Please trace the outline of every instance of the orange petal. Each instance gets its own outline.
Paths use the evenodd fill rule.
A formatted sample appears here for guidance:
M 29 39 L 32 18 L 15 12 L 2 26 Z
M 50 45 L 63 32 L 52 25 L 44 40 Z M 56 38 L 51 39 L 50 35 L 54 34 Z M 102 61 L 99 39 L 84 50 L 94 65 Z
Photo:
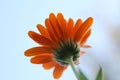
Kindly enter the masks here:
M 93 18 L 91 17 L 89 17 L 79 28 L 76 32 L 74 36 L 74 41 L 78 42 L 79 40 L 81 42 L 82 37 L 84 36 L 87 31 L 88 33 L 88 29 L 89 31 L 91 24 L 92 26 Z
M 58 13 L 57 18 L 58 23 L 60 26 L 60 30 L 62 31 L 61 35 L 62 34 L 64 38 L 65 36 L 66 25 L 67 23 L 62 14 L 63 13 Z
M 38 55 L 44 53 L 52 53 L 52 50 L 48 47 L 35 47 L 31 48 L 27 50 L 23 53 L 25 53 L 25 56 L 33 56 Z
M 67 25 L 67 29 L 66 34 L 68 36 L 65 36 L 69 39 L 71 36 L 72 38 L 73 26 L 74 28 L 74 23 L 73 19 L 70 18 Z
M 82 56 L 86 53 L 84 51 L 80 51 L 80 56 Z
M 82 20 L 80 19 L 78 19 L 75 24 L 74 30 L 75 28 L 77 30 L 80 26 L 82 24 Z
M 53 30 L 54 28 L 54 32 L 56 36 L 57 37 L 59 38 L 57 39 L 61 39 L 63 35 L 61 34 L 62 32 L 58 23 L 56 16 L 55 17 L 54 13 L 52 13 L 49 15 L 49 19 L 51 23 Z
M 29 31 L 28 34 L 34 41 L 40 44 L 52 47 L 54 46 L 53 42 L 47 38 L 46 38 L 43 36 L 35 32 L 31 31 Z
M 45 37 L 50 39 L 50 38 L 49 34 L 47 30 L 43 25 L 39 24 L 37 24 L 37 28 L 41 34 L 41 35 L 45 36 Z
M 56 79 L 60 78 L 63 72 L 67 67 L 66 66 L 62 66 L 58 64 L 55 66 L 55 68 L 53 74 L 54 78 Z
M 49 19 L 46 19 L 45 22 L 45 24 L 49 33 L 50 36 L 53 41 L 56 42 L 58 41 L 57 37 L 55 36 L 56 32 L 55 34 L 54 31 L 50 22 Z
M 81 45 L 82 48 L 91 48 L 91 46 L 89 45 Z
M 51 62 L 43 64 L 44 69 L 46 69 L 47 70 L 52 68 L 56 66 L 54 65 L 58 64 L 54 61 Z
M 80 19 L 79 18 L 76 22 L 74 27 L 73 30 L 72 38 L 74 38 L 74 36 L 77 30 L 78 30 L 82 23 L 82 20 Z
M 42 64 L 47 63 L 53 61 L 53 55 L 48 53 L 49 54 L 41 54 L 38 56 L 36 56 L 32 58 L 31 57 L 31 61 L 30 59 L 31 63 L 38 64 Z
M 86 42 L 91 33 L 91 28 L 83 37 L 80 43 L 80 44 L 84 45 Z

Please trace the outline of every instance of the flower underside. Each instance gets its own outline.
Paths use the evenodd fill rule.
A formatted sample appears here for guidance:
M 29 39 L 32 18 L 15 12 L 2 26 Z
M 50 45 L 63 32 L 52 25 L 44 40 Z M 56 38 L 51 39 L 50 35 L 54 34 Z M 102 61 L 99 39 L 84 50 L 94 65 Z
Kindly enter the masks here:
M 66 66 L 70 64 L 69 61 L 70 63 L 70 58 L 74 59 L 73 60 L 73 61 L 77 61 L 80 56 L 79 51 L 80 53 L 80 49 L 78 43 L 72 41 L 74 40 L 71 39 L 67 41 L 61 41 L 61 42 L 58 47 L 53 49 L 54 55 L 54 59 L 60 64 L 64 66 Z
M 77 73 L 77 72 L 74 68 L 74 64 L 78 64 L 79 62 L 79 57 L 82 56 L 83 52 L 84 51 L 80 51 L 80 48 L 89 48 L 90 46 L 85 44 L 87 40 L 91 33 L 91 26 L 94 18 L 90 17 L 83 22 L 82 21 L 81 19 L 78 19 L 74 25 L 74 22 L 72 18 L 71 18 L 67 21 L 62 14 L 63 13 L 58 13 L 56 17 L 54 13 L 50 13 L 49 17 L 45 19 L 45 26 L 38 24 L 37 27 L 40 33 L 37 33 L 33 31 L 29 31 L 28 33 L 29 37 L 33 39 L 36 42 L 42 46 L 40 46 L 31 48 L 25 51 L 25 56 L 33 56 L 30 61 L 35 64 L 42 64 L 44 69 L 50 69 L 54 68 L 53 75 L 55 79 L 56 79 L 60 78 L 64 70 L 66 70 L 68 65 L 72 65 L 70 66 L 72 67 L 74 72 Z

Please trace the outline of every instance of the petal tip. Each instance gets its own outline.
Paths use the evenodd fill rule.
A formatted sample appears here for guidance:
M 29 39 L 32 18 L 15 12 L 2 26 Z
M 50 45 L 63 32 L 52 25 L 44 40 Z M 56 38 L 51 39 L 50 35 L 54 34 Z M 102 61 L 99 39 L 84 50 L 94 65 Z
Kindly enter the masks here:
M 33 33 L 33 31 L 28 31 L 28 36 L 31 36 Z
M 27 50 L 24 52 L 24 56 L 29 56 L 27 54 Z
M 52 12 L 48 15 L 51 16 L 55 14 Z
M 41 25 L 42 24 L 37 24 L 36 26 L 38 29 Z
M 90 17 L 88 18 L 92 23 L 94 19 L 93 18 L 93 17 Z

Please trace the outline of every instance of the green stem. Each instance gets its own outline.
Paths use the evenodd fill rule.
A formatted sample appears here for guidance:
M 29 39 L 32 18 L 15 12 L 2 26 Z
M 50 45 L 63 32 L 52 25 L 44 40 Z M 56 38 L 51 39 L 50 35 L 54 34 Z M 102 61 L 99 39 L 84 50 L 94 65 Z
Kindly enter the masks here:
M 77 79 L 80 80 L 80 76 L 76 68 L 75 67 L 72 56 L 70 59 L 70 65 Z

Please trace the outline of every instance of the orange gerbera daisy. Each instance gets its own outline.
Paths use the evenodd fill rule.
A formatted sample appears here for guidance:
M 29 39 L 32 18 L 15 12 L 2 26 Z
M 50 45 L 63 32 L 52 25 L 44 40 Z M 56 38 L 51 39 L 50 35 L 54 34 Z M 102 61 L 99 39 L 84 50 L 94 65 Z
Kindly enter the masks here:
M 74 26 L 74 22 L 73 19 L 70 18 L 68 21 L 65 20 L 62 14 L 63 13 L 58 13 L 56 17 L 52 12 L 47 19 L 45 21 L 45 28 L 43 25 L 39 24 L 37 25 L 38 31 L 39 29 L 40 34 L 33 31 L 29 31 L 28 34 L 33 40 L 39 44 L 40 44 L 40 46 L 31 48 L 25 51 L 25 56 L 33 56 L 30 61 L 35 64 L 42 64 L 43 66 L 43 68 L 48 69 L 46 70 L 50 69 L 54 67 L 53 75 L 55 79 L 56 79 L 60 78 L 63 72 L 67 67 L 70 63 L 69 64 L 69 60 L 71 57 L 75 65 L 76 63 L 77 65 L 78 59 L 80 57 L 80 53 L 82 53 L 82 51 L 80 51 L 80 47 L 86 48 L 90 47 L 89 45 L 85 45 L 85 43 L 87 40 L 87 39 L 91 33 L 91 27 L 90 27 L 93 21 L 93 19 L 94 18 L 90 17 L 86 20 L 83 23 L 81 19 L 78 19 Z

